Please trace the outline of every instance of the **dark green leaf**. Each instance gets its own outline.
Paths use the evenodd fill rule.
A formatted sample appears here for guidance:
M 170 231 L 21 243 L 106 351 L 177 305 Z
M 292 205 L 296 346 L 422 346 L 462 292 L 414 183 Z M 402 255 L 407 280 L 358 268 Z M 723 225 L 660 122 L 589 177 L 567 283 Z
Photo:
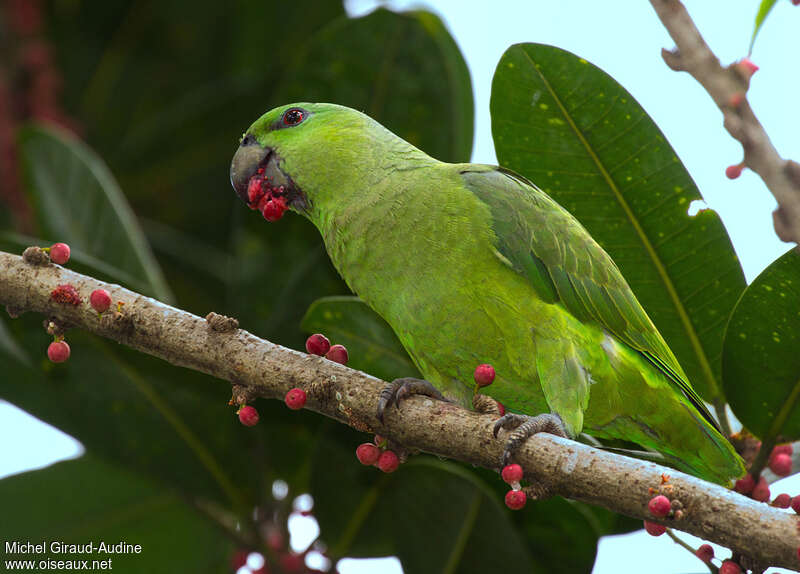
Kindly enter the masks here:
M 569 52 L 546 45 L 522 44 L 512 46 L 501 59 L 493 80 L 491 105 L 493 134 L 499 163 L 526 176 L 577 217 L 616 262 L 642 304 L 677 357 L 697 392 L 709 402 L 721 401 L 720 362 L 724 326 L 732 308 L 745 285 L 744 276 L 723 225 L 715 212 L 706 209 L 691 217 L 686 213 L 692 200 L 702 199 L 696 186 L 659 129 L 627 91 L 603 71 Z
M 54 241 L 61 241 L 97 259 L 106 261 L 130 276 L 143 278 L 147 293 L 167 302 L 171 299 L 171 294 L 133 213 L 115 180 L 103 161 L 85 144 L 70 134 L 52 127 L 31 125 L 20 129 L 18 139 L 20 156 L 28 194 L 33 204 L 44 236 Z
M 214 525 L 193 510 L 178 496 L 135 474 L 118 468 L 90 455 L 86 455 L 77 460 L 62 462 L 48 468 L 6 478 L 0 481 L 0 499 L 3 509 L 3 519 L 0 523 L 0 539 L 10 542 L 16 541 L 38 543 L 44 541 L 48 549 L 44 554 L 21 554 L 5 553 L 4 560 L 79 560 L 111 560 L 110 570 L 125 572 L 169 573 L 184 572 L 216 573 L 225 571 L 233 546 Z M 111 546 L 122 542 L 141 546 L 141 553 L 115 554 L 59 554 L 49 551 L 51 541 L 84 545 L 91 542 L 96 550 L 102 541 Z
M 380 9 L 358 19 L 341 18 L 331 23 L 320 31 L 293 65 L 293 75 L 279 92 L 290 101 L 327 101 L 344 105 L 363 111 L 411 143 L 438 159 L 455 162 L 469 161 L 473 137 L 473 100 L 468 68 L 457 46 L 439 18 L 431 13 L 422 11 L 398 14 L 384 9 Z
M 781 441 L 800 440 L 800 314 L 800 254 L 792 249 L 767 267 L 748 287 L 737 304 L 727 327 L 723 356 L 723 379 L 726 395 L 734 412 L 745 427 L 764 440 L 782 437 Z
M 388 324 L 359 298 L 351 296 L 335 296 L 318 299 L 308 309 L 301 325 L 308 334 L 316 332 L 325 334 L 333 344 L 339 343 L 345 345 L 349 352 L 349 366 L 364 371 L 384 380 L 390 380 L 403 377 L 422 377 Z
M 755 18 L 753 33 L 752 34 L 749 48 L 749 52 L 752 52 L 753 46 L 757 36 L 768 15 L 776 3 L 777 0 L 762 0 Z

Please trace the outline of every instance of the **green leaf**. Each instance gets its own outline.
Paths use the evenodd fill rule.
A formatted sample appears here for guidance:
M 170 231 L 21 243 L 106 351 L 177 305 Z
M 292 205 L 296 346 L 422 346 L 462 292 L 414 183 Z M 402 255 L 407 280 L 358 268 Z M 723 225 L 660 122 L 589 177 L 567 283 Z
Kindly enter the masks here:
M 341 18 L 332 22 L 315 35 L 290 69 L 294 74 L 278 92 L 287 97 L 287 101 L 329 101 L 362 110 L 394 132 L 431 155 L 444 161 L 459 162 L 469 161 L 473 140 L 473 122 L 474 108 L 469 70 L 457 46 L 440 19 L 432 13 L 423 11 L 400 13 L 379 9 L 361 18 Z
M 755 18 L 754 29 L 751 38 L 749 49 L 749 53 L 752 53 L 755 40 L 768 15 L 776 3 L 776 0 L 762 0 Z
M 385 475 L 374 468 L 360 466 L 354 462 L 354 447 L 363 436 L 339 425 L 330 428 L 322 434 L 313 459 L 311 491 L 315 501 L 314 513 L 321 527 L 321 537 L 328 545 L 333 556 L 378 556 L 396 554 L 407 572 L 542 572 L 561 573 L 590 571 L 594 560 L 597 537 L 585 515 L 571 503 L 559 498 L 542 503 L 529 503 L 523 512 L 511 512 L 504 507 L 502 501 L 507 488 L 494 473 L 479 470 L 492 478 L 488 484 L 472 469 L 459 464 L 437 460 L 428 456 L 413 457 L 393 474 Z
M 800 439 L 800 327 L 800 254 L 792 249 L 768 266 L 745 290 L 732 315 L 726 331 L 723 356 L 723 379 L 726 395 L 735 414 L 745 427 L 765 441 L 779 437 L 781 442 Z
M 347 347 L 349 354 L 349 366 L 388 381 L 403 377 L 422 377 L 389 325 L 376 313 L 357 297 L 351 296 L 333 296 L 319 299 L 311 305 L 302 321 L 301 326 L 308 333 L 318 332 L 326 335 L 333 344 L 339 343 Z
M 727 318 L 745 284 L 744 275 L 723 225 L 715 211 L 703 210 L 691 218 L 687 212 L 691 202 L 702 198 L 695 184 L 660 130 L 630 94 L 611 77 L 585 60 L 563 50 L 539 44 L 517 44 L 505 52 L 494 75 L 491 104 L 493 134 L 499 163 L 529 178 L 579 219 L 595 239 L 609 252 L 685 370 L 694 388 L 707 402 L 721 402 L 720 364 L 723 332 Z
M 216 526 L 187 506 L 181 497 L 148 480 L 89 455 L 77 460 L 62 462 L 44 469 L 13 476 L 0 480 L 0 499 L 3 509 L 3 519 L 0 523 L 0 539 L 10 542 L 17 541 L 39 544 L 44 540 L 47 550 L 42 554 L 23 554 L 5 553 L 4 560 L 90 560 L 111 560 L 109 570 L 124 572 L 172 573 L 177 572 L 223 572 L 234 548 Z M 96 550 L 91 554 L 57 554 L 49 550 L 51 541 L 84 545 L 91 542 Z M 98 553 L 99 543 L 114 545 L 120 542 L 141 546 L 141 553 L 113 554 Z
M 70 134 L 54 127 L 39 125 L 29 125 L 20 129 L 18 139 L 20 157 L 27 192 L 33 203 L 43 235 L 54 241 L 61 241 L 100 260 L 106 261 L 131 276 L 145 278 L 146 293 L 168 302 L 173 298 L 130 207 L 105 163 L 85 144 Z

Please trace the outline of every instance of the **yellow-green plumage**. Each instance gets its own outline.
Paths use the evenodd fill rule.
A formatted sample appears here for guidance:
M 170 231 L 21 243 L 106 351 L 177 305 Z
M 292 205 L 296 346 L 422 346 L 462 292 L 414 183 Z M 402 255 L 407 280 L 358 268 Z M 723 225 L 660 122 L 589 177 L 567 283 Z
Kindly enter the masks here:
M 269 111 L 248 130 L 260 144 L 276 152 L 281 168 L 304 194 L 306 208 L 298 209 L 318 227 L 334 265 L 353 291 L 389 323 L 426 379 L 450 397 L 469 405 L 474 367 L 491 362 L 498 376 L 487 392 L 513 410 L 533 415 L 545 412 L 559 413 L 570 433 L 586 432 L 599 437 L 625 439 L 665 454 L 677 467 L 722 484 L 743 474 L 742 462 L 718 431 L 669 348 L 646 315 L 613 262 L 572 216 L 525 179 L 496 167 L 471 164 L 448 164 L 434 160 L 359 112 L 331 104 L 296 104 Z M 280 126 L 282 114 L 292 106 L 305 110 L 304 122 L 292 127 Z

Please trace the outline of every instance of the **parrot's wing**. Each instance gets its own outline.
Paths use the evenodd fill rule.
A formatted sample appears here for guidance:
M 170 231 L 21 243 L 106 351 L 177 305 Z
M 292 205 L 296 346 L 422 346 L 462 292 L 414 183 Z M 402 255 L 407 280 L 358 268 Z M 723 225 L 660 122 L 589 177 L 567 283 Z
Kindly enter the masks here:
M 666 375 L 714 427 L 719 428 L 700 398 L 687 382 L 687 378 L 674 355 L 638 301 L 614 262 L 574 217 L 528 180 L 504 168 L 470 165 L 459 170 L 468 189 L 490 208 L 499 255 L 518 272 L 527 277 L 539 297 L 550 303 L 559 302 L 581 321 L 597 323 L 618 339 L 639 352 Z

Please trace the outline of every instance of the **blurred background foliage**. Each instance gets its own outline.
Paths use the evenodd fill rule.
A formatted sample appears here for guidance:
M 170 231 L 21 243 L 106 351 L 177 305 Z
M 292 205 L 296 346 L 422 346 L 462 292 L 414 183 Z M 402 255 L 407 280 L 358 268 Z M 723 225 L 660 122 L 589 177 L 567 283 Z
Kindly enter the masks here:
M 237 317 L 244 328 L 277 343 L 301 350 L 307 332 L 322 331 L 351 349 L 351 365 L 384 378 L 415 375 L 415 369 L 386 324 L 350 294 L 330 264 L 316 230 L 303 218 L 291 216 L 272 226 L 238 202 L 228 183 L 228 166 L 242 133 L 262 112 L 291 101 L 330 101 L 362 110 L 437 159 L 469 162 L 473 137 L 473 100 L 469 73 L 459 49 L 437 15 L 424 11 L 401 13 L 379 10 L 360 18 L 348 18 L 340 2 L 322 0 L 213 2 L 4 0 L 0 8 L 0 249 L 19 254 L 26 245 L 65 241 L 74 248 L 70 268 L 127 286 L 201 316 L 212 310 Z M 79 332 L 68 333 L 73 358 L 58 366 L 45 360 L 48 338 L 38 316 L 0 317 L 0 397 L 81 440 L 87 452 L 82 458 L 0 480 L 0 539 L 124 540 L 144 546 L 142 554 L 119 561 L 125 572 L 232 572 L 249 549 L 266 555 L 268 572 L 303 572 L 305 555 L 327 554 L 332 570 L 339 558 L 397 555 L 406 572 L 481 572 L 512 569 L 523 572 L 590 572 L 599 536 L 637 529 L 641 523 L 559 497 L 511 514 L 500 502 L 506 489 L 495 473 L 421 455 L 388 476 L 357 464 L 354 447 L 371 438 L 306 411 L 289 411 L 279 402 L 257 401 L 262 422 L 250 429 L 238 424 L 226 384 Z M 510 47 L 499 64 L 492 88 L 493 135 L 499 161 L 529 177 L 571 210 L 614 258 L 706 400 L 723 409 L 728 395 L 766 444 L 797 435 L 799 411 L 792 406 L 763 413 L 746 391 L 749 368 L 782 358 L 800 323 L 797 297 L 785 297 L 798 273 L 797 257 L 781 258 L 749 289 L 719 217 L 710 210 L 686 213 L 701 194 L 656 125 L 619 83 L 581 58 L 549 46 L 526 44 Z M 321 536 L 310 548 L 289 551 L 287 518 L 302 513 L 316 518 Z M 798 397 L 794 361 L 763 382 L 775 385 L 774 405 Z M 785 317 L 775 346 L 758 345 L 767 317 Z M 732 311 L 737 329 L 753 337 L 724 337 Z M 296 500 L 303 492 L 313 495 L 313 508 Z
M 228 182 L 228 165 L 242 133 L 262 112 L 290 101 L 330 101 L 361 109 L 436 158 L 468 162 L 472 146 L 473 101 L 469 73 L 459 49 L 437 16 L 425 11 L 400 14 L 380 10 L 359 19 L 348 19 L 340 2 L 311 0 L 221 3 L 36 1 L 14 0 L 1 4 L 0 139 L 2 146 L 0 249 L 18 253 L 27 244 L 65 241 L 74 247 L 71 267 L 160 298 L 201 316 L 212 310 L 239 317 L 242 327 L 277 343 L 303 349 L 302 317 L 315 299 L 349 292 L 330 264 L 316 230 L 302 218 L 290 217 L 271 227 L 235 199 Z M 52 537 L 80 543 L 94 537 L 143 544 L 143 553 L 118 563 L 126 571 L 229 572 L 243 548 L 262 551 L 272 572 L 292 571 L 286 522 L 298 494 L 311 492 L 322 534 L 314 549 L 325 550 L 334 564 L 339 557 L 397 555 L 408 572 L 447 567 L 451 572 L 486 571 L 503 555 L 504 567 L 533 571 L 589 571 L 599 535 L 633 527 L 609 513 L 558 499 L 528 513 L 511 514 L 500 502 L 505 488 L 493 473 L 422 457 L 390 476 L 359 466 L 353 455 L 356 444 L 372 439 L 307 412 L 289 412 L 282 404 L 259 401 L 260 425 L 244 429 L 235 417 L 226 385 L 81 333 L 68 334 L 74 357 L 64 365 L 50 365 L 43 356 L 48 339 L 37 316 L 0 319 L 0 396 L 82 441 L 87 453 L 83 458 L 0 480 L 4 514 L 0 534 L 3 539 Z M 364 349 L 365 368 L 383 377 L 411 366 L 401 353 L 386 365 L 381 347 L 394 344 L 378 325 L 372 346 Z M 289 495 L 279 500 L 273 493 L 274 481 L 286 481 Z M 343 328 L 369 328 L 368 317 Z M 454 504 L 439 502 L 444 492 L 458 499 Z

